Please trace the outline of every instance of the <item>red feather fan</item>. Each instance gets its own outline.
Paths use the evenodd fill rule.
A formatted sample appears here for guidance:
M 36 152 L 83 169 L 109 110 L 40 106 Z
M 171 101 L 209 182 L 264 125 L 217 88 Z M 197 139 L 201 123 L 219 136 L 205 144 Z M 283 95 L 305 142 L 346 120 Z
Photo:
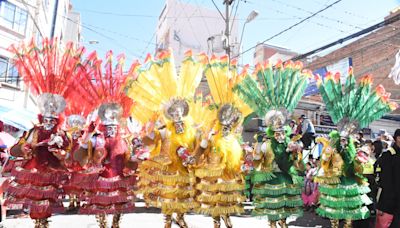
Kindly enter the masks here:
M 103 103 L 119 103 L 123 109 L 123 117 L 128 117 L 129 115 L 130 109 L 133 104 L 132 100 L 124 94 L 123 87 L 124 83 L 129 73 L 124 73 L 124 66 L 125 56 L 121 55 L 117 56 L 117 64 L 113 67 L 113 55 L 112 51 L 109 51 L 106 56 L 106 60 L 103 71 L 102 62 L 97 56 L 96 52 L 89 54 L 81 66 L 83 72 L 86 72 L 79 75 L 79 79 L 75 81 L 74 89 L 77 97 L 91 97 L 92 101 L 91 103 L 92 107 L 97 107 Z
M 81 58 L 85 50 L 83 47 L 77 48 L 71 43 L 67 43 L 63 51 L 59 46 L 58 40 L 44 39 L 41 47 L 37 46 L 33 40 L 27 45 L 23 43 L 18 46 L 14 45 L 10 46 L 9 50 L 16 55 L 14 62 L 22 78 L 31 90 L 34 95 L 39 95 L 45 93 L 57 94 L 66 97 L 68 96 L 69 86 L 74 78 L 76 70 L 80 63 Z

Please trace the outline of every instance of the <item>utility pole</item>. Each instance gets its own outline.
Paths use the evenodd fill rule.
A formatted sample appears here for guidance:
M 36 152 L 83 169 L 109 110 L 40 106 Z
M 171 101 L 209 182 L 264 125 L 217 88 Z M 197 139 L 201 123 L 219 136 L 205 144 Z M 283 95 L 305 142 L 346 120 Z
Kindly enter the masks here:
M 226 51 L 227 56 L 228 54 L 228 60 L 230 64 L 231 47 L 230 46 L 230 21 L 229 14 L 230 14 L 229 10 L 230 6 L 234 1 L 235 0 L 224 0 L 224 4 L 226 9 L 225 23 L 226 29 L 225 27 L 226 45 L 225 49 Z

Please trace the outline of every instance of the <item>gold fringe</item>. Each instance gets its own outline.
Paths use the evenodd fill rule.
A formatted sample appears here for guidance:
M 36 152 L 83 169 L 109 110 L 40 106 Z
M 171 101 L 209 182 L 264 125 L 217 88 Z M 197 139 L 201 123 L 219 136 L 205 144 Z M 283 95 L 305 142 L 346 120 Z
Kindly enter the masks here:
M 199 202 L 206 203 L 219 203 L 217 202 L 226 203 L 230 203 L 234 202 L 238 203 L 243 202 L 247 199 L 244 196 L 237 193 L 229 194 L 218 193 L 218 194 L 211 195 L 209 194 L 202 194 L 196 197 L 198 198 L 196 198 Z
M 190 202 L 161 202 L 158 204 L 161 209 L 163 214 L 181 213 L 185 213 L 195 208 L 197 208 L 200 206 L 199 203 L 195 202 L 196 201 L 192 201 Z
M 153 182 L 157 182 L 172 186 L 178 184 L 189 184 L 191 183 L 191 179 L 189 175 L 183 176 L 178 174 L 168 175 L 162 174 L 160 173 L 153 175 L 143 172 L 142 174 L 141 172 L 141 177 Z
M 188 176 L 183 176 L 179 174 L 171 175 L 163 175 L 161 174 L 156 177 L 158 181 L 166 185 L 186 184 L 190 184 L 191 182 L 191 178 Z
M 245 188 L 244 184 L 238 183 L 219 183 L 211 184 L 199 183 L 196 185 L 196 189 L 201 191 L 216 192 L 220 192 L 218 191 L 224 192 L 237 191 L 241 191 L 245 189 Z
M 203 207 L 197 208 L 195 209 L 196 213 L 210 215 L 213 217 L 222 216 L 220 215 L 236 214 L 240 214 L 244 213 L 244 211 L 243 207 L 239 205 L 229 206 L 210 206 L 204 207 L 204 205 L 201 206 Z
M 321 177 L 317 176 L 313 178 L 316 183 L 325 184 L 338 184 L 340 183 L 340 179 L 337 177 Z
M 202 169 L 196 169 L 195 172 L 195 176 L 200 177 L 198 178 L 213 177 L 221 177 L 223 174 L 224 169 L 222 168 L 210 169 L 204 168 L 200 168 Z
M 153 190 L 162 197 L 171 198 L 183 198 L 194 197 L 195 193 L 196 195 L 196 190 L 192 189 L 193 190 L 189 190 L 177 188 L 171 189 L 163 188 L 160 188 Z
M 139 167 L 140 170 L 149 170 L 151 169 L 160 170 L 164 171 L 168 169 L 168 167 L 171 163 L 170 161 L 168 162 L 166 161 L 162 162 L 160 157 L 159 161 L 156 161 L 157 158 L 153 158 L 153 160 L 151 160 L 143 161 Z

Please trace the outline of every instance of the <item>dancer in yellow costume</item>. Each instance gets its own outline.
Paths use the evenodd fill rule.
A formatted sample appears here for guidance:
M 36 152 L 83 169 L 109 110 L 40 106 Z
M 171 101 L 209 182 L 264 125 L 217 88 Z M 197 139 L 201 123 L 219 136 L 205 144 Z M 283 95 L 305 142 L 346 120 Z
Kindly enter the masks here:
M 235 132 L 241 124 L 244 116 L 248 115 L 251 111 L 249 107 L 240 101 L 234 93 L 232 89 L 242 76 L 237 74 L 236 64 L 230 65 L 226 56 L 219 59 L 212 57 L 204 70 L 210 89 L 211 94 L 218 109 L 218 114 L 213 118 L 217 120 L 214 129 L 214 134 L 210 138 L 209 148 L 203 155 L 202 160 L 197 166 L 195 174 L 199 179 L 196 187 L 200 194 L 195 198 L 202 205 L 197 210 L 199 213 L 211 215 L 214 221 L 214 227 L 220 228 L 220 218 L 224 220 L 226 227 L 233 227 L 230 218 L 230 214 L 239 214 L 244 212 L 243 208 L 241 204 L 245 199 L 242 193 L 244 189 L 244 183 L 241 170 L 242 160 L 242 149 L 239 143 L 239 139 L 240 135 Z
M 147 186 L 141 190 L 148 204 L 161 208 L 162 212 L 165 216 L 165 227 L 171 227 L 173 213 L 177 214 L 176 222 L 181 227 L 187 227 L 184 217 L 185 213 L 199 205 L 194 199 L 195 192 L 193 175 L 190 169 L 191 164 L 195 161 L 196 151 L 200 151 L 200 136 L 194 126 L 194 122 L 190 115 L 197 115 L 189 112 L 189 100 L 193 99 L 195 91 L 201 80 L 203 63 L 192 56 L 191 52 L 187 52 L 185 58 L 181 64 L 179 77 L 176 71 L 171 51 L 161 51 L 155 61 L 149 56 L 144 66 L 136 68 L 137 77 L 127 81 L 126 88 L 127 95 L 140 105 L 147 108 L 148 114 L 154 113 L 159 115 L 159 120 L 166 123 L 165 128 L 159 130 L 161 142 L 159 153 L 155 151 L 151 156 L 148 161 L 143 163 L 139 168 L 142 173 L 140 181 L 142 187 Z M 200 60 L 205 58 L 199 55 Z

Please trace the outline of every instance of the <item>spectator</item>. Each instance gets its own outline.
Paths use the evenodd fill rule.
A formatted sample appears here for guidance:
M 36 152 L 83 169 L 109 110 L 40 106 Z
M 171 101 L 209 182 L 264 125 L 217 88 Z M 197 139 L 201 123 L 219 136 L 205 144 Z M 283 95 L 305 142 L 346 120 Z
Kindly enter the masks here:
M 375 173 L 376 171 L 376 179 L 378 183 L 377 204 L 377 214 L 376 227 L 379 228 L 388 228 L 386 227 L 396 228 L 400 227 L 400 200 L 399 196 L 400 186 L 400 129 L 397 129 L 393 137 L 395 141 L 394 145 L 387 150 L 383 152 L 376 162 L 377 163 Z
M 309 209 L 313 210 L 316 205 L 318 201 L 318 187 L 317 183 L 314 182 L 313 179 L 316 174 L 317 170 L 317 168 L 312 165 L 309 161 L 306 165 L 306 173 L 304 187 L 304 191 L 302 194 L 302 198 L 305 208 L 306 211 L 311 210 Z
M 369 205 L 368 207 L 370 211 L 371 215 L 375 215 L 376 200 L 377 188 L 376 181 L 375 183 L 374 165 L 376 161 L 375 155 L 373 152 L 371 147 L 365 143 L 365 144 L 358 149 L 358 153 L 363 153 L 366 159 L 367 159 L 366 162 L 362 163 L 363 171 L 363 175 L 367 180 L 371 191 L 367 194 L 373 203 L 373 204 Z
M 381 138 L 377 139 L 377 140 L 373 142 L 373 150 L 376 158 L 379 158 L 383 151 L 383 144 L 381 140 L 379 139 Z
M 355 135 L 355 140 L 356 148 L 359 147 L 363 146 L 365 142 L 364 136 L 362 132 L 357 132 Z
M 294 135 L 298 135 L 297 134 L 298 127 L 297 124 L 295 120 L 291 120 L 289 123 L 289 125 L 291 129 L 291 136 L 290 134 L 291 139 Z
M 373 144 L 372 140 L 368 139 L 366 139 L 364 144 L 369 147 L 369 148 L 371 152 L 371 154 L 373 154 L 375 158 L 376 156 L 375 157 L 374 151 Z
M 312 123 L 305 115 L 301 115 L 301 116 L 299 119 L 301 127 L 301 132 L 302 136 L 301 140 L 303 143 L 305 149 L 310 149 L 311 143 L 313 139 L 315 133 L 315 129 L 313 124 Z

